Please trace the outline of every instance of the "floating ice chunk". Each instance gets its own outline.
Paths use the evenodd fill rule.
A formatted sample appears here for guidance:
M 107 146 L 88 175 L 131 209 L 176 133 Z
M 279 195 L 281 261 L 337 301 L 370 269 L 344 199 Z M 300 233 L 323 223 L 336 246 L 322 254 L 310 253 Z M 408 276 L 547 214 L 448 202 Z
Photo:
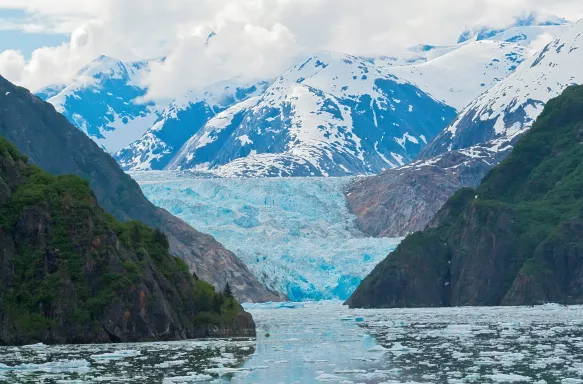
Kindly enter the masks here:
M 390 350 L 396 352 L 406 352 L 411 350 L 412 349 L 408 347 L 403 345 L 402 344 L 397 342 L 392 346 Z
M 229 374 L 241 372 L 247 372 L 251 371 L 247 368 L 234 368 L 222 367 L 219 367 L 215 368 L 209 368 L 204 371 L 211 374 L 216 374 L 220 376 L 223 376 Z
M 526 382 L 532 382 L 532 379 L 530 377 L 514 374 L 507 374 L 499 373 L 497 374 L 485 375 L 493 381 L 499 383 L 503 383 Z
M 234 364 L 238 361 L 237 360 L 232 353 L 224 353 L 220 356 L 211 358 L 210 361 L 219 364 Z
M 323 373 L 316 377 L 317 382 L 318 381 L 323 382 L 332 382 L 337 383 L 343 380 L 344 380 L 344 378 L 339 376 L 334 375 L 325 373 Z
M 141 352 L 136 350 L 117 350 L 117 351 L 106 353 L 101 354 L 91 355 L 91 358 L 95 360 L 118 360 L 130 357 L 133 357 L 141 355 Z
M 383 371 L 375 370 L 377 371 L 361 374 L 357 374 L 356 377 L 358 380 L 362 380 L 368 382 L 379 382 L 385 380 L 388 376 L 389 375 L 385 372 L 387 371 Z
M 36 343 L 38 344 L 27 345 L 23 347 L 25 348 L 40 349 L 44 349 L 48 347 L 46 344 L 40 343 Z
M 334 373 L 337 374 L 353 374 L 364 373 L 368 372 L 366 370 L 356 369 L 348 369 L 346 370 L 335 370 Z
M 166 376 L 163 380 L 163 384 L 183 383 L 202 382 L 211 380 L 213 377 L 209 375 L 203 374 L 195 374 L 187 376 L 167 377 Z
M 18 371 L 41 372 L 53 373 L 74 372 L 86 372 L 90 370 L 90 363 L 86 360 L 63 360 L 59 361 L 37 364 L 30 363 L 28 364 L 22 364 L 15 366 L 11 366 L 0 363 L 0 371 Z
M 383 352 L 383 353 L 387 351 L 387 348 L 384 347 L 380 345 L 377 345 L 373 347 L 369 349 L 368 348 L 368 352 Z
M 168 368 L 185 364 L 188 361 L 184 360 L 172 360 L 174 361 L 169 361 L 161 363 L 154 365 L 155 368 L 161 368 L 165 369 Z

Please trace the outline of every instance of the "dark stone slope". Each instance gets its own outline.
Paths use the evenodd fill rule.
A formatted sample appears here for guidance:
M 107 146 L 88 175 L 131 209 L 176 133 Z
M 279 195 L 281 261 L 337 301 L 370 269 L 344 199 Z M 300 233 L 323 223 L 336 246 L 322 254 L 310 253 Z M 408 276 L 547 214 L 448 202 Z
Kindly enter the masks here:
M 498 159 L 473 158 L 457 151 L 450 151 L 430 161 L 417 161 L 406 166 L 387 170 L 375 176 L 356 178 L 346 189 L 345 194 L 350 211 L 356 216 L 356 224 L 361 231 L 372 237 L 401 237 L 423 229 L 448 199 L 458 190 L 463 187 L 476 187 L 491 168 L 493 162 L 503 160 L 503 155 Z
M 112 157 L 101 149 L 82 132 L 70 124 L 66 118 L 55 111 L 52 105 L 31 94 L 28 90 L 15 86 L 0 76 L 0 134 L 12 143 L 35 164 L 51 174 L 73 174 L 89 180 L 99 203 L 106 211 L 122 221 L 138 220 L 154 228 L 161 228 L 169 238 L 171 253 L 182 258 L 199 277 L 220 289 L 228 282 L 232 286 L 235 296 L 241 301 L 275 301 L 279 299 L 277 294 L 269 291 L 256 280 L 241 260 L 210 236 L 200 233 L 182 221 L 162 209 L 156 207 L 146 199 L 137 183 L 124 173 Z
M 520 139 L 510 156 L 498 166 L 491 170 L 476 190 L 466 188 L 457 192 L 435 216 L 424 231 L 411 235 L 364 280 L 348 302 L 351 307 L 409 307 L 526 305 L 554 302 L 570 304 L 583 304 L 583 87 L 569 87 L 560 97 L 550 101 L 531 130 Z
M 28 159 L 20 154 L 13 145 L 0 137 L 0 345 L 18 345 L 40 342 L 52 344 L 177 340 L 201 337 L 255 336 L 255 327 L 252 319 L 232 297 L 216 294 L 213 287 L 193 277 L 184 262 L 168 253 L 169 244 L 165 234 L 135 221 L 122 223 L 106 213 L 99 205 L 87 182 L 76 176 L 53 176 L 28 163 Z

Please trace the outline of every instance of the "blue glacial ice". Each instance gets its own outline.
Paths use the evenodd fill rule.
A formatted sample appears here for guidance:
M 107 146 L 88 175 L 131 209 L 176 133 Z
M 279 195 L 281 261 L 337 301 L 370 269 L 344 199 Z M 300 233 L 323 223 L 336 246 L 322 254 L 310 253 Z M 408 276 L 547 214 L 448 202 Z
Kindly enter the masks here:
M 186 221 L 198 230 L 212 235 L 242 259 L 256 276 L 269 287 L 286 294 L 291 301 L 347 299 L 366 275 L 399 244 L 400 239 L 378 239 L 367 237 L 355 228 L 353 215 L 348 211 L 343 193 L 344 188 L 351 178 L 286 178 L 240 179 L 202 178 L 186 172 L 156 172 L 133 172 L 133 177 L 140 183 L 145 194 L 154 203 Z

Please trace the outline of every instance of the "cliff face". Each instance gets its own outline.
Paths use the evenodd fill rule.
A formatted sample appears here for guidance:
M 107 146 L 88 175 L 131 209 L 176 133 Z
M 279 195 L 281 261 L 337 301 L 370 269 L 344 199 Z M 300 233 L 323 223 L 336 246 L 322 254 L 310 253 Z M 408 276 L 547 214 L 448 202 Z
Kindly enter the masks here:
M 255 336 L 254 320 L 232 298 L 217 294 L 211 286 L 194 278 L 183 261 L 168 254 L 168 241 L 165 235 L 138 222 L 121 223 L 100 208 L 87 182 L 75 176 L 52 176 L 33 166 L 9 143 L 0 137 L 0 344 L 61 343 L 127 342 L 151 340 L 174 340 L 212 336 Z
M 361 231 L 373 237 L 400 237 L 423 229 L 448 199 L 461 187 L 476 187 L 492 166 L 490 161 L 479 158 L 473 158 L 457 151 L 450 151 L 430 161 L 418 161 L 403 167 L 386 170 L 378 175 L 356 179 L 347 189 L 345 193 L 349 208 L 357 217 L 356 224 Z
M 82 132 L 70 124 L 65 117 L 55 111 L 52 105 L 41 100 L 24 89 L 10 83 L 0 76 L 0 134 L 15 145 L 29 160 L 51 174 L 74 174 L 90 181 L 92 188 L 99 203 L 106 211 L 122 221 L 138 220 L 154 228 L 160 228 L 165 232 L 170 242 L 170 250 L 172 254 L 181 257 L 200 278 L 211 283 L 217 288 L 222 289 L 226 283 L 230 284 L 236 297 L 243 301 L 280 301 L 278 294 L 269 291 L 257 281 L 243 263 L 231 252 L 227 250 L 212 237 L 199 232 L 166 211 L 156 207 L 146 199 L 137 183 L 124 173 L 112 157 L 106 153 Z
M 489 305 L 525 305 L 552 302 L 575 304 L 583 303 L 583 126 L 583 87 L 570 87 L 559 97 L 550 101 L 532 129 L 519 140 L 511 155 L 488 174 L 476 190 L 462 189 L 451 198 L 430 222 L 425 230 L 407 237 L 396 251 L 380 264 L 362 283 L 347 303 L 353 307 L 400 307 Z

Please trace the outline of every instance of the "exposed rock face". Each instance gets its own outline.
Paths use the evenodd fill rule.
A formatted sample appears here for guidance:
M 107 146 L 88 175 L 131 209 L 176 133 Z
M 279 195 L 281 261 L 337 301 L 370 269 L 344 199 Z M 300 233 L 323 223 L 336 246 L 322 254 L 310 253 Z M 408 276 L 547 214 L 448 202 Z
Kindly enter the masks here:
M 116 342 L 133 342 L 155 340 L 177 340 L 201 337 L 255 336 L 254 322 L 231 297 L 216 294 L 212 286 L 194 278 L 183 261 L 168 254 L 168 241 L 163 233 L 136 222 L 121 223 L 107 214 L 99 206 L 87 182 L 75 176 L 52 176 L 28 164 L 12 145 L 0 137 L 0 344 L 17 345 L 41 342 L 50 344 Z
M 169 238 L 171 253 L 182 258 L 197 275 L 201 279 L 209 282 L 219 289 L 230 283 L 237 298 L 243 301 L 280 301 L 278 294 L 269 291 L 257 281 L 243 263 L 232 253 L 211 237 L 200 233 L 166 211 L 156 207 L 147 200 L 137 184 L 123 172 L 113 158 L 102 150 L 82 132 L 70 124 L 66 118 L 55 111 L 52 105 L 43 101 L 22 88 L 15 86 L 0 76 L 0 134 L 11 142 L 35 164 L 52 174 L 74 174 L 89 180 L 99 203 L 106 211 L 122 221 L 138 220 L 152 227 L 162 229 Z
M 550 101 L 532 129 L 520 139 L 510 156 L 486 176 L 477 190 L 461 189 L 449 200 L 423 231 L 410 236 L 364 280 L 347 303 L 353 307 L 418 307 L 480 305 L 526 305 L 553 302 L 573 304 L 583 303 L 583 231 L 583 194 L 583 87 L 570 87 L 559 97 Z
M 373 237 L 400 237 L 423 229 L 448 199 L 461 187 L 476 187 L 491 167 L 488 161 L 471 157 L 461 152 L 451 151 L 429 162 L 421 161 L 402 167 L 388 170 L 376 176 L 360 178 L 351 184 L 345 193 L 350 210 L 357 216 L 356 223 L 360 230 Z

